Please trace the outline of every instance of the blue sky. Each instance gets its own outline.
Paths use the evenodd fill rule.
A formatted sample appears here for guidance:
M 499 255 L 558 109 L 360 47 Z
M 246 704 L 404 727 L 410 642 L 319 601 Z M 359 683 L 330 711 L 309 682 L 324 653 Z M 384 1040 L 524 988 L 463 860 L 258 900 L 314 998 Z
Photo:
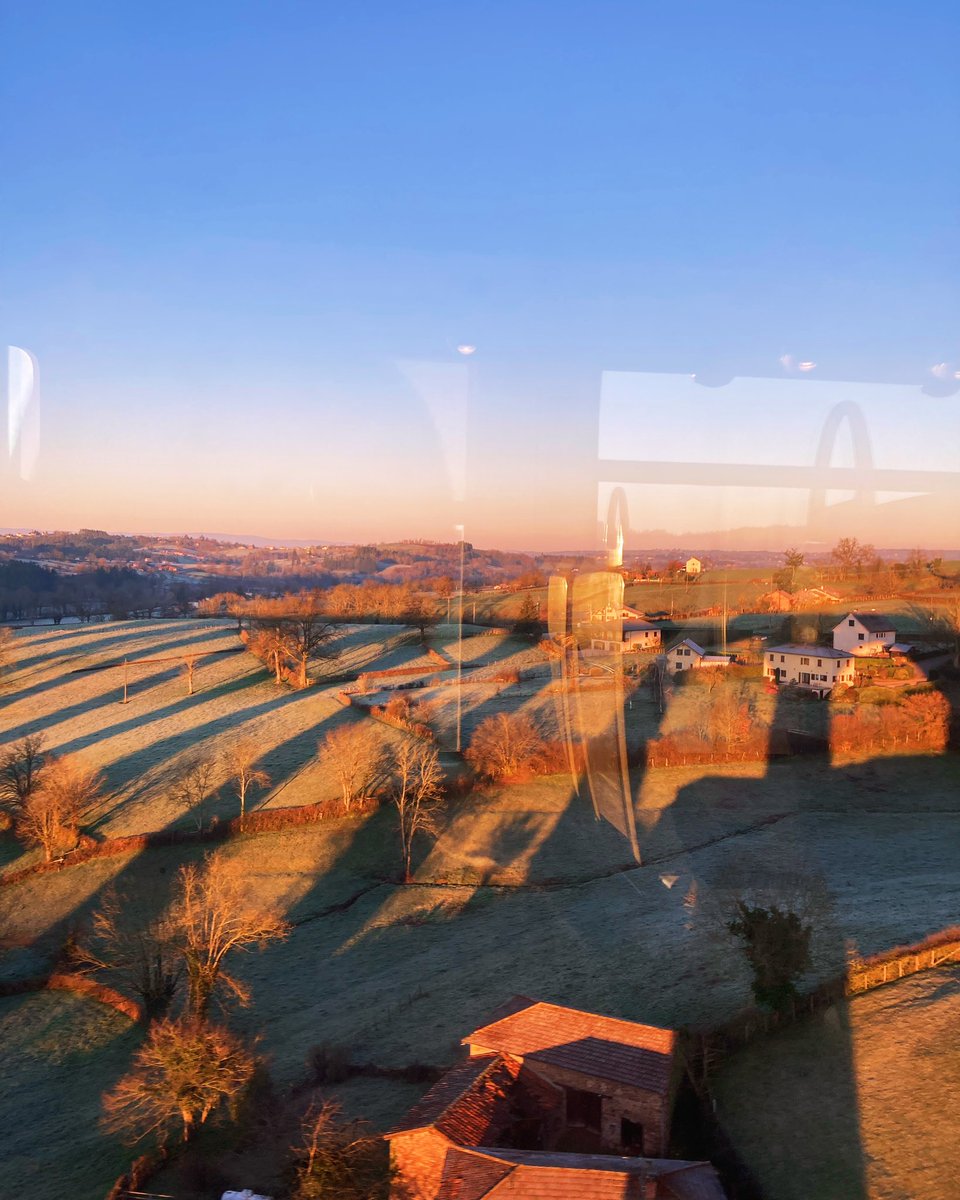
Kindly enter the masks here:
M 323 538 L 445 535 L 464 518 L 478 543 L 584 545 L 595 535 L 597 411 L 603 370 L 776 375 L 781 354 L 817 361 L 820 377 L 922 384 L 929 365 L 960 360 L 960 164 L 955 153 L 960 101 L 955 55 L 960 15 L 954 4 L 855 3 L 327 4 L 6 5 L 0 30 L 0 144 L 6 169 L 0 193 L 0 341 L 32 350 L 41 368 L 41 459 L 31 481 L 0 474 L 1 524 L 198 529 Z M 468 492 L 465 508 L 450 497 L 429 410 L 397 362 L 458 362 L 469 373 Z M 643 414 L 664 438 L 666 413 Z M 704 422 L 723 420 L 715 404 L 704 403 Z M 478 346 L 468 361 L 455 350 L 463 342 Z

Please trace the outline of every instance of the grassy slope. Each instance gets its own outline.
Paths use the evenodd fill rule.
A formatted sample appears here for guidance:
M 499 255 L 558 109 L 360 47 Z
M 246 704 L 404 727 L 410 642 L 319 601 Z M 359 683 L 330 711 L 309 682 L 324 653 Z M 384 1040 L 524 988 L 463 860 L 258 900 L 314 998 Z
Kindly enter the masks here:
M 719 1115 L 770 1200 L 828 1200 L 866 1195 L 872 1200 L 953 1200 L 957 1193 L 954 1147 L 960 1128 L 957 1115 L 960 1105 L 960 968 L 925 973 L 853 999 L 744 1050 L 729 1060 L 718 1077 Z
M 290 941 L 244 959 L 241 969 L 253 985 L 254 1006 L 236 1017 L 238 1027 L 259 1032 L 281 1080 L 297 1077 L 312 1043 L 347 1042 L 357 1056 L 386 1064 L 451 1061 L 457 1039 L 508 994 L 517 990 L 654 1022 L 706 1021 L 725 1015 L 746 1001 L 748 980 L 737 952 L 708 938 L 682 901 L 694 881 L 708 891 L 740 852 L 757 852 L 772 872 L 802 863 L 823 873 L 836 898 L 833 926 L 818 949 L 820 971 L 834 970 L 850 937 L 865 954 L 955 920 L 959 896 L 953 849 L 958 812 L 958 764 L 953 757 L 875 762 L 838 771 L 819 761 L 668 770 L 635 777 L 636 812 L 645 867 L 633 870 L 626 844 L 561 777 L 474 794 L 452 805 L 445 831 L 433 847 L 422 847 L 417 887 L 401 888 L 387 881 L 397 868 L 391 813 L 238 840 L 226 850 L 246 862 L 252 890 L 281 904 L 296 927 Z M 246 655 L 222 656 L 197 673 L 202 692 L 190 702 L 179 678 L 158 679 L 136 695 L 136 720 L 121 733 L 114 729 L 120 707 L 103 674 L 63 677 L 65 655 L 131 653 L 137 638 L 143 655 L 156 656 L 185 636 L 230 644 L 230 628 L 186 623 L 70 631 L 21 634 L 20 684 L 43 689 L 11 699 L 0 718 L 7 731 L 35 719 L 56 749 L 85 738 L 84 750 L 110 771 L 116 795 L 104 829 L 150 828 L 171 819 L 160 784 L 141 792 L 153 769 L 162 783 L 165 755 L 175 757 L 205 738 L 210 748 L 241 723 L 249 721 L 264 745 L 266 766 L 289 781 L 275 803 L 299 803 L 323 793 L 322 767 L 308 765 L 324 723 L 351 718 L 318 688 L 298 695 L 275 689 Z M 10 948 L 0 965 L 8 977 L 36 969 L 71 922 L 95 905 L 98 892 L 111 881 L 138 896 L 130 917 L 162 908 L 179 863 L 199 851 L 179 848 L 96 862 L 0 890 L 0 927 Z M 355 1111 L 370 1102 L 372 1115 L 387 1124 L 410 1102 L 410 1085 L 367 1080 L 345 1088 L 345 1103 Z M 632 737 L 649 736 L 658 720 L 641 692 L 627 718 Z M 505 640 L 485 638 L 484 662 L 528 652 Z M 512 696 L 545 715 L 553 702 L 524 683 Z M 359 642 L 381 636 L 369 628 L 352 633 Z M 606 700 L 591 699 L 602 722 Z M 660 874 L 680 876 L 670 890 Z M 92 1136 L 81 1120 L 76 1136 Z M 676 705 L 691 701 L 679 688 Z
M 3 1131 L 3 1195 L 55 1200 L 68 1194 L 74 1200 L 100 1200 L 129 1161 L 133 1153 L 99 1131 L 100 1097 L 122 1074 L 141 1037 L 128 1020 L 106 1008 L 60 992 L 0 1000 L 0 1043 L 3 1047 L 3 1084 L 0 1088 L 0 1127 Z
M 251 736 L 262 748 L 261 764 L 274 783 L 269 793 L 256 798 L 265 807 L 303 804 L 337 794 L 337 783 L 316 759 L 317 742 L 339 723 L 359 719 L 336 702 L 335 689 L 321 684 L 302 693 L 276 688 L 260 664 L 247 653 L 222 653 L 200 660 L 196 675 L 196 694 L 188 697 L 179 662 L 136 666 L 136 659 L 164 658 L 187 652 L 231 651 L 240 647 L 231 622 L 135 622 L 17 632 L 17 660 L 0 695 L 0 732 L 5 742 L 42 731 L 49 750 L 77 754 L 104 771 L 109 792 L 94 821 L 94 832 L 110 837 L 172 826 L 194 826 L 198 817 L 177 802 L 172 782 L 179 766 L 196 754 L 216 757 L 234 736 Z M 332 646 L 340 653 L 329 669 L 351 671 L 416 664 L 431 665 L 420 646 L 411 642 L 411 630 L 398 626 L 343 626 Z M 509 639 L 485 636 L 465 642 L 467 662 L 511 661 L 531 653 Z M 236 815 L 236 800 L 222 767 L 214 778 L 214 793 L 206 806 L 205 817 Z M 122 661 L 131 659 L 129 702 L 121 705 L 123 669 L 72 673 L 77 669 Z M 386 746 L 395 744 L 399 736 L 384 726 L 377 727 Z M 7 841 L 1 863 L 19 857 Z M 453 642 L 440 638 L 438 647 L 450 658 Z

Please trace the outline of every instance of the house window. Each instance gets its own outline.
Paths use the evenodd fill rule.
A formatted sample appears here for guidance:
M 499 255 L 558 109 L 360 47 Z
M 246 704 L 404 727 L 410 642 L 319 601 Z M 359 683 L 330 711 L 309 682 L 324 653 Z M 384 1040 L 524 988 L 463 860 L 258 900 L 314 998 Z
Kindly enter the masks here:
M 822 667 L 822 659 L 818 659 L 817 662 L 818 667 Z
M 781 663 L 785 662 L 785 659 L 784 655 L 781 655 L 780 657 L 780 661 Z
M 567 1124 L 579 1126 L 599 1132 L 601 1127 L 602 1100 L 598 1094 L 578 1089 L 566 1088 L 566 1116 Z
M 801 657 L 801 665 L 809 665 L 810 662 L 809 657 Z
M 677 661 L 675 665 L 675 669 L 678 671 L 682 671 L 683 667 L 683 666 L 682 662 L 678 661 Z
M 865 636 L 862 632 L 858 634 L 858 639 L 859 641 L 863 641 Z
M 639 1123 L 622 1117 L 621 1122 L 620 1138 L 621 1148 L 627 1152 L 639 1155 L 643 1155 L 643 1126 Z
M 774 661 L 774 655 L 771 653 L 769 656 L 770 663 Z
M 852 619 L 848 621 L 848 626 L 853 627 L 855 623 L 856 622 Z

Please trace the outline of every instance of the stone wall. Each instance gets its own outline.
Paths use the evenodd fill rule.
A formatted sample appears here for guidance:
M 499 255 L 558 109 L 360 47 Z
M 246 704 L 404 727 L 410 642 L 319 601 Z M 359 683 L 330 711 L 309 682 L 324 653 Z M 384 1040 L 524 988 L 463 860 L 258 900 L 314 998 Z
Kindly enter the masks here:
M 392 1135 L 390 1139 L 390 1163 L 397 1173 L 396 1185 L 391 1188 L 391 1194 L 401 1196 L 406 1200 L 434 1200 L 441 1181 L 445 1157 L 453 1144 L 435 1129 L 430 1128 Z
M 551 1082 L 562 1087 L 588 1091 L 601 1097 L 601 1141 L 607 1149 L 621 1149 L 621 1120 L 625 1118 L 643 1126 L 643 1156 L 660 1157 L 666 1154 L 669 1135 L 669 1111 L 668 1098 L 633 1086 L 615 1083 L 544 1063 L 539 1062 L 528 1066 Z

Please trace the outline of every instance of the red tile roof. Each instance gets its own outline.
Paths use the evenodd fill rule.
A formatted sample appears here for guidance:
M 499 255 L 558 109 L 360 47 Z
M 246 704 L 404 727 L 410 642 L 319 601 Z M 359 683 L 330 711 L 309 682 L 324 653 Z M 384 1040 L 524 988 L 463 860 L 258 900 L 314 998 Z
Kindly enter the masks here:
M 509 1095 L 520 1073 L 520 1064 L 515 1060 L 498 1056 L 486 1056 L 459 1064 L 444 1075 L 387 1136 L 432 1126 L 455 1143 L 469 1146 L 495 1139 L 510 1120 Z
M 520 1010 L 475 1030 L 462 1041 L 483 1050 L 502 1053 L 571 1070 L 594 1078 L 623 1083 L 662 1094 L 668 1092 L 675 1041 L 674 1031 L 589 1013 L 543 1002 L 532 1002 Z
M 517 1200 L 609 1200 L 642 1200 L 641 1180 L 622 1173 L 573 1168 L 529 1167 L 519 1166 L 486 1194 L 499 1200 L 506 1200 L 511 1197 Z
M 616 1156 L 515 1150 L 479 1147 L 467 1150 L 453 1150 L 448 1153 L 441 1184 L 436 1200 L 503 1200 L 513 1197 L 521 1200 L 642 1200 L 644 1182 L 656 1181 L 656 1195 L 664 1200 L 725 1200 L 714 1169 L 707 1163 L 677 1160 L 630 1158 Z
M 436 1194 L 436 1200 L 480 1200 L 488 1195 L 495 1185 L 514 1170 L 514 1165 L 482 1151 L 469 1150 L 456 1148 L 446 1154 L 440 1186 Z

